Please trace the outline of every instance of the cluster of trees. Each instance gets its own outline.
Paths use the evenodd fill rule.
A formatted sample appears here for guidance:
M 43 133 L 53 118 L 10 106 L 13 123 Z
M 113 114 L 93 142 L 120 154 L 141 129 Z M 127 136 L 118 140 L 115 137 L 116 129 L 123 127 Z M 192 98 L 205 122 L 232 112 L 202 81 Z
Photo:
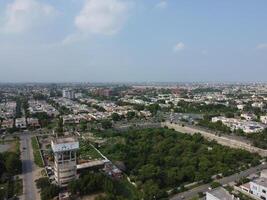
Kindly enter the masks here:
M 230 128 L 223 124 L 222 121 L 218 121 L 214 123 L 209 120 L 204 118 L 203 120 L 199 120 L 198 125 L 209 128 L 209 129 L 222 132 L 226 133 L 230 133 L 232 132 Z
M 0 185 L 5 184 L 5 187 L 1 189 L 0 190 L 0 200 L 4 199 L 8 199 L 14 197 L 15 192 L 16 194 L 15 180 L 13 179 L 13 175 L 14 176 L 21 173 L 21 169 L 22 165 L 20 158 L 19 152 L 15 153 L 16 152 L 3 152 L 5 153 L 0 153 Z
M 59 104 L 51 99 L 50 98 L 47 102 L 58 110 L 61 115 L 64 115 L 71 114 L 71 112 L 67 107 L 59 105 Z
M 122 161 L 125 163 L 127 169 L 126 172 L 132 180 L 136 182 L 139 187 L 144 194 L 144 199 L 151 200 L 155 197 L 157 199 L 164 199 L 167 195 L 165 191 L 168 189 L 180 186 L 197 181 L 210 182 L 212 176 L 221 173 L 225 176 L 232 174 L 242 168 L 247 167 L 251 164 L 256 166 L 259 162 L 260 157 L 243 150 L 232 149 L 220 145 L 214 142 L 206 141 L 200 134 L 190 135 L 179 133 L 169 129 L 160 128 L 156 129 L 131 130 L 121 133 L 112 132 L 109 136 L 122 137 L 125 142 L 112 144 L 102 147 L 102 151 L 113 160 Z
M 247 134 L 247 138 L 251 140 L 252 141 L 254 146 L 264 149 L 267 149 L 267 129 L 263 130 L 263 131 L 259 133 Z
M 41 156 L 39 147 L 38 142 L 36 137 L 32 137 L 31 140 L 33 150 L 34 160 L 35 164 L 39 166 L 39 167 L 43 167 L 43 162 Z
M 235 113 L 237 110 L 237 108 L 223 105 L 224 104 L 208 104 L 210 105 L 193 102 L 179 101 L 176 108 L 174 108 L 175 113 L 176 112 L 183 113 L 195 113 L 216 114 L 216 115 L 220 114 L 231 113 Z
M 59 187 L 54 184 L 51 184 L 48 178 L 46 177 L 42 177 L 44 178 L 41 178 L 37 180 L 36 179 L 36 184 L 37 188 L 41 190 L 41 192 L 40 197 L 41 195 L 41 200 L 48 200 L 52 199 L 57 196 L 58 196 L 58 195 L 60 191 Z
M 97 197 L 97 200 L 124 200 L 129 199 L 123 195 L 117 186 L 117 181 L 112 179 L 101 173 L 85 172 L 80 177 L 80 178 L 69 183 L 68 187 L 68 191 L 72 194 L 72 198 L 75 199 L 75 197 L 80 196 L 93 194 L 98 193 L 105 193 L 105 195 Z
M 48 126 L 52 119 L 46 112 L 37 112 L 39 113 L 35 113 L 30 116 L 36 118 L 37 118 L 41 126 L 41 127 L 45 127 Z

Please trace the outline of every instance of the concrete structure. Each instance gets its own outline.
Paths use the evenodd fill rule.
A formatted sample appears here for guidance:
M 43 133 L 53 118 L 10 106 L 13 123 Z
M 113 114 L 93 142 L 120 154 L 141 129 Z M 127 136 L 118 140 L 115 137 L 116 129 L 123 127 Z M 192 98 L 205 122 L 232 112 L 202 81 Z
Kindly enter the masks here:
M 27 126 L 26 119 L 24 118 L 17 118 L 15 121 L 15 127 L 18 128 L 26 128 Z
M 65 89 L 64 89 L 62 93 L 63 93 L 63 97 L 69 99 L 75 99 L 75 92 L 73 90 Z
M 250 193 L 264 200 L 266 200 L 267 198 L 267 179 L 262 177 L 260 178 L 259 178 L 250 182 Z
M 206 192 L 206 200 L 233 200 L 237 199 L 226 190 L 222 187 L 218 187 L 220 188 L 217 188 L 208 192 Z
M 55 179 L 57 183 L 60 187 L 65 187 L 72 180 L 77 178 L 77 167 L 76 152 L 79 148 L 79 142 L 73 138 L 58 138 L 51 141 L 51 145 L 54 155 L 54 169 Z

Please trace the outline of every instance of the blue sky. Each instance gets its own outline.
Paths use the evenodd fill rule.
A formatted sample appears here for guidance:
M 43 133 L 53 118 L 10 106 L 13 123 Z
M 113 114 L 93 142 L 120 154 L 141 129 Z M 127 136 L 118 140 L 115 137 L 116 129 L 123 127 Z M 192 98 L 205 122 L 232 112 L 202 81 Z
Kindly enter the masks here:
M 60 0 L 1 0 L 0 5 L 0 82 L 58 82 L 73 81 L 77 82 L 142 81 L 173 81 L 177 82 L 192 81 L 244 81 L 248 82 L 257 81 L 267 82 L 267 0 L 200 0 Z

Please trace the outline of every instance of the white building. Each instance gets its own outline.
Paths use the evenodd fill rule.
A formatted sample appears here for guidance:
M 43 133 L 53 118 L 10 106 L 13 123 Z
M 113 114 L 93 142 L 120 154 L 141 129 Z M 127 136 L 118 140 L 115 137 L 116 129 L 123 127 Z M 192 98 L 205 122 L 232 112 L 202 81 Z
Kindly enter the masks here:
M 215 189 L 214 189 L 208 192 L 206 192 L 206 200 L 235 200 L 237 199 L 226 190 L 222 187 L 220 187 Z
M 263 172 L 262 170 L 261 177 L 259 178 L 254 180 L 249 183 L 250 185 L 250 193 L 260 198 L 261 199 L 266 200 L 267 198 L 267 172 L 265 169 Z
M 15 127 L 18 128 L 26 128 L 27 126 L 26 119 L 24 118 L 17 118 L 15 121 Z
M 267 124 L 267 116 L 262 116 L 261 115 L 260 120 L 262 123 Z
M 267 179 L 262 177 L 260 178 L 259 178 L 250 182 L 250 190 L 251 194 L 252 194 L 264 200 L 266 200 L 267 198 Z
M 57 183 L 60 187 L 66 187 L 70 181 L 71 181 L 77 178 L 77 165 L 76 152 L 79 148 L 79 142 L 73 138 L 58 138 L 51 141 L 51 145 L 54 155 L 54 169 L 55 179 Z
M 75 99 L 75 92 L 73 90 L 65 89 L 63 91 L 63 97 L 69 99 Z

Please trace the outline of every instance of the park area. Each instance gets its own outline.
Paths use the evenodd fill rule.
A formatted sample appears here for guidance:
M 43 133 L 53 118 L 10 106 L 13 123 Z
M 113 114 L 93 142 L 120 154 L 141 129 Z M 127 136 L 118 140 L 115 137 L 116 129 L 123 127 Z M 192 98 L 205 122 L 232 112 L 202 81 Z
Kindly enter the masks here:
M 125 172 L 130 178 L 144 194 L 144 198 L 149 200 L 154 196 L 158 199 L 166 198 L 168 195 L 166 191 L 177 190 L 177 188 L 182 188 L 187 184 L 195 182 L 201 182 L 206 183 L 211 182 L 214 175 L 227 176 L 243 170 L 255 165 L 259 164 L 260 156 L 248 152 L 243 150 L 233 149 L 220 145 L 213 141 L 211 142 L 206 140 L 199 134 L 192 135 L 183 134 L 167 128 L 152 128 L 154 129 L 132 130 L 121 132 L 110 131 L 105 133 L 99 133 L 104 137 L 112 141 L 101 147 L 101 152 L 114 162 L 123 162 L 126 168 Z

